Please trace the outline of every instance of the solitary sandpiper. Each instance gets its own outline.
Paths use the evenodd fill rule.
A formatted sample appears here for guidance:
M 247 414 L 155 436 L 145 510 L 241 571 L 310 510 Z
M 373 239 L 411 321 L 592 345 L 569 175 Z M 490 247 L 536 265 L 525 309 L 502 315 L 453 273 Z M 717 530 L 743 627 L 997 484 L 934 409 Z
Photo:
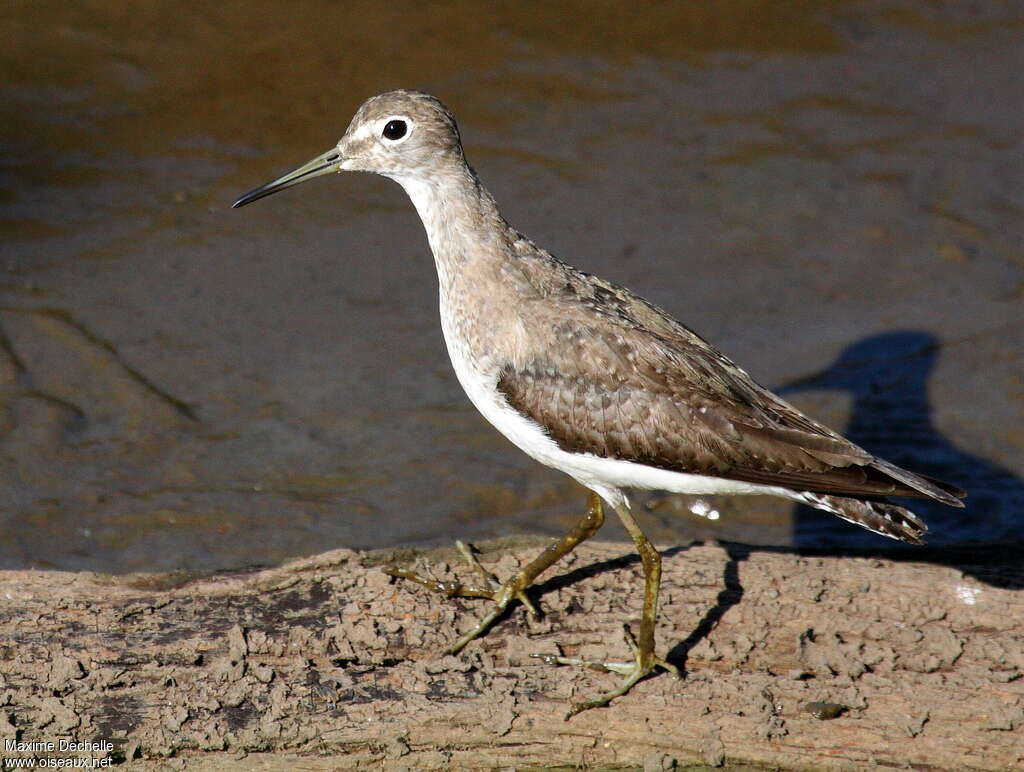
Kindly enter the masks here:
M 661 569 L 661 557 L 634 521 L 624 489 L 654 489 L 687 494 L 768 494 L 821 509 L 887 537 L 919 545 L 927 528 L 912 512 L 886 500 L 887 496 L 928 497 L 959 508 L 965 493 L 955 486 L 904 470 L 851 443 L 765 389 L 710 344 L 658 308 L 629 291 L 563 263 L 510 226 L 464 156 L 458 129 L 451 113 L 436 97 L 401 89 L 365 101 L 336 146 L 301 167 L 238 198 L 235 208 L 317 176 L 339 171 L 371 171 L 395 179 L 410 196 L 425 226 L 439 277 L 441 326 L 456 375 L 474 406 L 509 440 L 537 461 L 567 473 L 591 491 L 587 511 L 573 530 L 503 584 L 491 577 L 461 544 L 462 552 L 484 578 L 483 586 L 450 586 L 399 568 L 392 572 L 444 593 L 493 599 L 496 607 L 449 649 L 455 653 L 480 634 L 517 598 L 536 613 L 524 591 L 541 573 L 597 531 L 603 522 L 602 500 L 614 508 L 635 543 L 645 572 L 645 591 L 638 637 L 625 630 L 634 661 L 599 665 L 626 678 L 616 690 L 573 706 L 569 715 L 608 703 L 659 667 L 678 674 L 676 667 L 656 654 L 654 637 Z M 553 655 L 545 659 L 558 664 L 595 664 Z

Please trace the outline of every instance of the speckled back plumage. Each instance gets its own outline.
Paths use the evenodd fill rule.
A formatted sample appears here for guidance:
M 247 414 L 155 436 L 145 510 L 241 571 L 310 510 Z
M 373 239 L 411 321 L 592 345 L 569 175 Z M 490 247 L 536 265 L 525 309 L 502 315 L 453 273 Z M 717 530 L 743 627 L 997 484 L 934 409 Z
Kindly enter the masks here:
M 655 307 L 625 289 L 578 272 L 528 244 L 519 249 L 535 276 L 537 300 L 518 304 L 515 310 L 528 320 L 528 340 L 520 349 L 530 354 L 504 363 L 497 386 L 512 405 L 538 421 L 565 450 L 626 459 L 667 469 L 839 494 L 949 496 L 941 488 L 909 472 L 901 480 L 874 465 L 874 457 L 774 396 L 703 339 Z

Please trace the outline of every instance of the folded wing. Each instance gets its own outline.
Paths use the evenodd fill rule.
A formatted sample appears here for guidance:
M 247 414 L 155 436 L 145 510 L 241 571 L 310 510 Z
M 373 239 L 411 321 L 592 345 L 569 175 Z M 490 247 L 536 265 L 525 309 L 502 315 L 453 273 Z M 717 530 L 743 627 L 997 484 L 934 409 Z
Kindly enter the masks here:
M 602 299 L 583 300 L 575 318 L 531 319 L 530 329 L 538 332 L 524 349 L 534 353 L 525 361 L 507 363 L 500 373 L 498 387 L 512 407 L 536 421 L 563 450 L 631 461 L 669 470 L 843 496 L 925 496 L 959 507 L 962 490 L 918 475 L 881 460 L 805 415 L 764 388 L 704 340 L 652 306 L 614 285 L 606 285 Z

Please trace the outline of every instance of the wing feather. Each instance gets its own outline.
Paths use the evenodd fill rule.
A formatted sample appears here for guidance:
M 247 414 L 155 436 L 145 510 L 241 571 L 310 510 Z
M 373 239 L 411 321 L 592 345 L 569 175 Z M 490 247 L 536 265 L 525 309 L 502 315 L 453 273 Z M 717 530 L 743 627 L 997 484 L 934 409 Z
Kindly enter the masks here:
M 829 494 L 926 496 L 960 506 L 957 488 L 929 480 L 877 458 L 775 396 L 700 337 L 638 297 L 612 285 L 600 283 L 607 290 L 588 299 L 579 285 L 572 295 L 581 299 L 576 314 L 565 315 L 566 304 L 559 304 L 560 318 L 544 318 L 549 305 L 539 304 L 528 328 L 532 337 L 523 350 L 531 352 L 532 360 L 506 363 L 499 376 L 498 387 L 512 407 L 536 421 L 565 450 L 633 461 L 665 469 Z M 574 346 L 564 347 L 556 343 L 572 338 Z

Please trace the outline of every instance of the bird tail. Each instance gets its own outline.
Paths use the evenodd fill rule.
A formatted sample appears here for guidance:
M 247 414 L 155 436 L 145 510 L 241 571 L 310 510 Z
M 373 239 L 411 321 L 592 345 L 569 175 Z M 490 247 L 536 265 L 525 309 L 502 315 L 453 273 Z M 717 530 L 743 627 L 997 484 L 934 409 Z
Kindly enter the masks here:
M 883 472 L 890 477 L 917 491 L 921 495 L 929 497 L 948 505 L 962 508 L 965 504 L 959 499 L 966 498 L 967 492 L 956 486 L 925 475 L 918 474 L 904 469 L 879 458 L 874 458 L 870 466 Z
M 833 514 L 841 518 L 884 536 L 917 545 L 924 544 L 923 536 L 928 530 L 927 525 L 906 508 L 880 500 L 862 499 L 809 492 L 802 492 L 795 496 L 796 500 L 816 508 Z

